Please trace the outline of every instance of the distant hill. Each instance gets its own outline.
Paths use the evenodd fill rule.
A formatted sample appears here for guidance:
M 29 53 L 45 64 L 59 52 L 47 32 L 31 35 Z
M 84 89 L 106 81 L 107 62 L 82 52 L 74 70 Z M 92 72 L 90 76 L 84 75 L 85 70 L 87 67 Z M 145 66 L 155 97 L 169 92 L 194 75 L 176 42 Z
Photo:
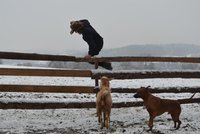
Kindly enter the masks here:
M 148 44 L 146 45 L 130 45 L 125 47 L 103 50 L 102 51 L 100 54 L 100 56 L 184 56 L 195 57 L 199 57 L 200 55 L 200 45 L 184 44 L 164 44 L 160 45 Z

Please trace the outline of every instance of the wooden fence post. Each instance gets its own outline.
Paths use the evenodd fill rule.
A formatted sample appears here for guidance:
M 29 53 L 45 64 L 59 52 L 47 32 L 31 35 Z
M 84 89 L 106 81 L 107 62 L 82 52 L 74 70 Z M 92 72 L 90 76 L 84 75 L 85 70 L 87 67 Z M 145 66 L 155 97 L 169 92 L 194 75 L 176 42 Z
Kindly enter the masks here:
M 95 78 L 95 86 L 99 86 L 98 79 L 99 78 Z M 98 69 L 98 61 L 96 59 L 95 64 L 95 69 Z

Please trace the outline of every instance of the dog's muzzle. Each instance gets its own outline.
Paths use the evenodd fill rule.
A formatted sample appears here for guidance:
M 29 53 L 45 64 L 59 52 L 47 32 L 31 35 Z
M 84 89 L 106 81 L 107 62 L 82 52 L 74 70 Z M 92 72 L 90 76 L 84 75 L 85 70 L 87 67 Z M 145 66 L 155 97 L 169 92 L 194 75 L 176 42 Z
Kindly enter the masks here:
M 140 98 L 142 97 L 138 94 L 135 94 L 134 97 L 136 98 Z

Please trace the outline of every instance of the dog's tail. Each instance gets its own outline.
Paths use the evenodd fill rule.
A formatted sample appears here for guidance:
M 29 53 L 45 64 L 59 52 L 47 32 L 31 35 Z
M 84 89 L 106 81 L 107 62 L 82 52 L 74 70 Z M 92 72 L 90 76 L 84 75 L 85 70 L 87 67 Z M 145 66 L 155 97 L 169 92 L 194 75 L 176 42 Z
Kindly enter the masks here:
M 178 99 L 177 101 L 181 104 L 190 103 L 194 101 L 192 100 L 196 98 L 192 98 L 194 97 L 196 93 L 192 93 L 194 94 L 189 98 L 185 99 Z

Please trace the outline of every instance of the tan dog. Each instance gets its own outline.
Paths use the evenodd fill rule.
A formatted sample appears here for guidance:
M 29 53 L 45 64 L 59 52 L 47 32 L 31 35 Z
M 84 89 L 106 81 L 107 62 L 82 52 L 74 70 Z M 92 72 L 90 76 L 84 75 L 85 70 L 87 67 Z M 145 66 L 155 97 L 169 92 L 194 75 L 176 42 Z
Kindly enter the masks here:
M 109 78 L 108 78 L 104 76 L 102 78 L 101 76 L 101 81 L 100 90 L 97 95 L 96 102 L 96 107 L 98 118 L 99 123 L 101 124 L 101 128 L 105 127 L 104 126 L 108 129 L 109 128 L 110 120 L 110 116 L 112 104 L 112 100 L 110 87 Z M 102 122 L 102 114 L 103 112 L 103 116 L 104 120 Z
M 141 87 L 134 96 L 136 98 L 142 98 L 144 100 L 144 104 L 147 110 L 148 111 L 150 116 L 149 123 L 148 125 L 150 129 L 149 129 L 151 132 L 153 125 L 153 120 L 155 117 L 160 115 L 164 113 L 165 112 L 167 112 L 172 115 L 171 116 L 174 122 L 174 128 L 178 129 L 180 128 L 181 120 L 180 122 L 179 118 L 181 111 L 180 103 L 179 102 L 175 100 L 163 99 L 156 97 L 151 94 L 148 89 L 150 87 Z M 176 128 L 176 123 L 178 123 L 178 125 Z

